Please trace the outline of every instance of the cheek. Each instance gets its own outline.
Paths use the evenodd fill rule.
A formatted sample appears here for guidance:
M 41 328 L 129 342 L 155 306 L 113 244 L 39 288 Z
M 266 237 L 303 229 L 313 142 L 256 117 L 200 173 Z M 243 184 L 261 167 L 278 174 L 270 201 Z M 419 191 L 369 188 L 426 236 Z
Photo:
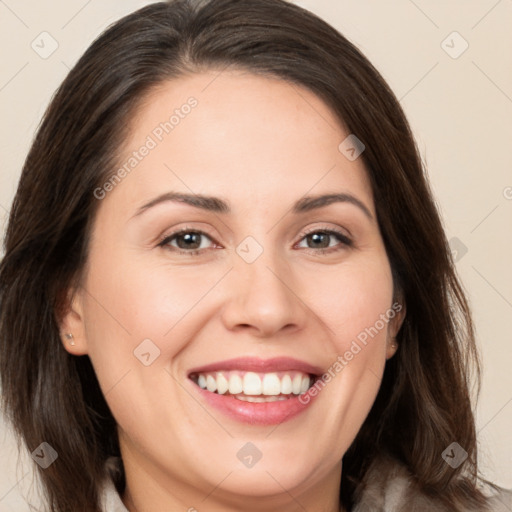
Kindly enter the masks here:
M 374 333 L 371 338 L 377 337 L 374 330 L 375 327 L 381 337 L 385 337 L 387 329 L 387 323 L 381 319 L 390 309 L 392 304 L 393 286 L 391 272 L 387 258 L 382 256 L 377 258 L 367 259 L 337 267 L 335 275 L 332 270 L 315 273 L 313 284 L 308 287 L 308 300 L 314 310 L 330 329 L 331 339 L 335 340 L 335 351 L 340 354 L 350 349 L 351 341 L 358 339 L 364 343 L 365 335 L 369 338 L 368 332 Z
M 131 260 L 125 256 L 116 260 L 124 263 L 115 265 L 102 265 L 98 263 L 94 266 L 87 284 L 90 297 L 89 318 L 94 319 L 93 328 L 98 325 L 110 331 L 116 331 L 123 339 L 127 334 L 134 343 L 137 339 L 152 338 L 160 339 L 172 329 L 194 306 L 215 281 L 203 273 L 191 270 L 173 269 L 161 264 L 153 265 Z M 202 274 L 206 279 L 201 279 Z
M 391 272 L 386 255 L 382 253 L 376 257 L 366 258 L 340 265 L 333 276 L 332 268 L 317 272 L 308 289 L 309 293 L 307 302 L 329 330 L 330 344 L 323 352 L 329 353 L 327 367 L 321 378 L 309 392 L 318 397 L 314 430 L 325 434 L 321 442 L 324 451 L 330 455 L 324 460 L 326 464 L 335 464 L 346 451 L 356 436 L 374 402 L 380 386 L 382 373 L 385 366 L 385 354 L 387 330 L 392 305 L 393 287 Z M 383 321 L 381 315 L 387 315 L 388 322 Z
M 200 268 L 192 266 L 177 268 L 161 262 L 152 265 L 135 258 L 131 259 L 126 256 L 116 258 L 106 251 L 97 251 L 91 263 L 91 270 L 86 285 L 85 323 L 89 354 L 103 389 L 111 389 L 127 371 L 132 370 L 137 374 L 146 368 L 137 357 L 149 353 L 141 359 L 150 361 L 153 369 L 162 367 L 178 354 L 204 325 L 203 318 L 207 313 L 204 306 L 208 301 L 201 302 L 223 275 L 224 269 L 211 270 L 204 266 Z M 147 379 L 147 371 L 141 378 Z
M 167 269 L 141 265 L 127 257 L 116 259 L 97 251 L 85 286 L 87 290 L 84 313 L 88 352 L 103 393 L 117 422 L 130 431 L 143 433 L 152 428 L 155 411 L 161 412 L 171 393 L 180 390 L 166 370 L 168 364 L 186 344 L 189 337 L 187 314 L 211 285 L 207 283 L 190 286 L 191 278 L 179 272 L 171 272 Z M 111 261 L 123 261 L 123 265 L 105 264 Z

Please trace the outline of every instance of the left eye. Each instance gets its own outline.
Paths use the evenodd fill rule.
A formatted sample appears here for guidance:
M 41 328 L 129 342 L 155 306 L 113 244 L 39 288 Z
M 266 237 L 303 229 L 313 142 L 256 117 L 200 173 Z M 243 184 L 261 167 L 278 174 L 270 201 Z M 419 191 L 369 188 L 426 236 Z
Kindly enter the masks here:
M 334 238 L 341 242 L 341 246 L 352 246 L 352 241 L 347 237 L 338 231 L 330 230 L 318 230 L 306 234 L 300 241 L 304 240 L 307 243 L 312 242 L 313 246 L 307 246 L 307 248 L 318 249 L 322 252 L 325 252 L 325 249 L 329 249 L 332 247 L 336 247 L 337 244 L 330 245 L 333 238 Z

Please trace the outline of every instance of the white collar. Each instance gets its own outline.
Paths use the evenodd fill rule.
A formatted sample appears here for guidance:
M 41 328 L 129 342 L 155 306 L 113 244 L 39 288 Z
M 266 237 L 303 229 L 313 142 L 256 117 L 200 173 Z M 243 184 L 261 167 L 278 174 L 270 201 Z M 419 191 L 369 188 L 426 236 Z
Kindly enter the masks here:
M 104 484 L 102 489 L 101 498 L 101 512 L 128 512 L 128 510 L 123 503 L 118 492 L 117 491 L 112 480 L 108 479 Z
M 121 459 L 117 457 L 111 457 L 106 461 L 107 477 L 102 485 L 101 490 L 100 508 L 101 512 L 129 512 L 123 503 L 114 483 L 114 475 L 120 471 Z

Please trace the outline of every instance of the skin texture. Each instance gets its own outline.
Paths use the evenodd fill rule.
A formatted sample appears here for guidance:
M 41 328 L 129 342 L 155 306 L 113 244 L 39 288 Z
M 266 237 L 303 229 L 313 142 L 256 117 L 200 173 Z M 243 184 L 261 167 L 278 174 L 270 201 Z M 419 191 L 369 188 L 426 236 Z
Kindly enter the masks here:
M 66 350 L 75 355 L 88 354 L 118 425 L 128 489 L 122 498 L 130 511 L 169 510 L 297 510 L 301 506 L 310 511 L 337 511 L 342 457 L 365 420 L 378 391 L 385 363 L 395 352 L 390 343 L 403 321 L 405 307 L 326 385 L 306 411 L 276 427 L 241 423 L 206 405 L 187 373 L 191 368 L 236 357 L 294 357 L 327 370 L 365 328 L 372 326 L 394 304 L 391 270 L 376 218 L 371 187 L 361 157 L 351 162 L 337 149 L 348 133 L 325 104 L 310 91 L 285 82 L 238 71 L 222 72 L 210 71 L 170 81 L 151 93 L 132 120 L 131 135 L 124 148 L 126 159 L 139 148 L 158 125 L 192 96 L 199 102 L 101 202 L 94 224 L 88 264 L 81 289 L 76 290 L 61 329 L 74 334 L 75 346 L 63 338 Z M 230 203 L 232 213 L 213 213 L 176 202 L 161 203 L 134 217 L 139 208 L 161 194 L 170 191 L 218 196 Z M 369 219 L 360 208 L 348 203 L 336 203 L 301 214 L 292 214 L 291 205 L 304 196 L 335 192 L 349 193 L 364 203 L 374 218 Z M 198 255 L 181 254 L 177 239 L 160 248 L 157 243 L 166 236 L 184 227 L 204 231 Z M 353 241 L 353 246 L 346 246 L 334 236 L 324 238 L 330 252 L 324 253 L 303 232 L 336 229 Z M 254 238 L 264 251 L 253 263 L 247 263 L 235 250 L 248 235 Z M 147 338 L 160 349 L 160 356 L 149 366 L 142 365 L 133 352 Z M 262 452 L 261 461 L 247 469 L 236 454 L 249 440 Z

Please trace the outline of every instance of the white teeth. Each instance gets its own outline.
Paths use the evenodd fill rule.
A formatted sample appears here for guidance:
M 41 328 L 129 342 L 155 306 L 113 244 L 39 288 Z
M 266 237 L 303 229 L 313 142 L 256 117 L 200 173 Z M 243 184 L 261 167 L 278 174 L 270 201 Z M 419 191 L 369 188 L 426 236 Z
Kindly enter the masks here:
M 246 395 L 261 395 L 262 391 L 262 382 L 260 377 L 256 373 L 252 372 L 246 372 L 243 378 L 243 393 Z
M 216 380 L 212 375 L 207 375 L 206 380 L 206 389 L 211 392 L 212 392 L 216 391 L 217 387 Z
M 292 383 L 292 393 L 297 395 L 301 393 L 302 379 L 302 378 L 301 374 L 298 374 L 294 376 Z
M 256 402 L 260 403 L 265 402 L 271 402 L 287 400 L 287 398 L 282 396 L 248 396 L 238 395 L 234 397 L 239 400 L 250 402 Z
M 279 395 L 281 392 L 281 381 L 276 373 L 269 373 L 264 376 L 262 385 L 263 389 L 262 391 L 264 395 Z
M 290 375 L 284 375 L 281 381 L 281 393 L 284 394 L 291 394 L 292 392 L 292 381 Z
M 228 381 L 222 373 L 218 373 L 217 376 L 216 380 L 217 388 L 217 392 L 220 394 L 224 394 L 228 391 L 229 387 L 229 383 Z
M 241 394 L 251 397 L 276 397 L 280 399 L 287 399 L 287 397 L 278 395 L 298 395 L 305 392 L 309 389 L 311 381 L 310 377 L 306 374 L 298 371 L 262 373 L 235 371 L 223 371 L 198 374 L 197 379 L 198 386 L 211 392 L 216 392 L 220 394 L 240 395 Z M 264 398 L 263 400 L 248 400 L 251 401 L 275 401 Z
M 305 393 L 309 388 L 310 384 L 310 380 L 309 376 L 305 376 L 302 378 L 301 387 L 301 393 Z
M 236 374 L 232 374 L 229 379 L 229 393 L 233 395 L 238 394 L 243 392 L 243 387 L 242 380 L 240 376 Z

